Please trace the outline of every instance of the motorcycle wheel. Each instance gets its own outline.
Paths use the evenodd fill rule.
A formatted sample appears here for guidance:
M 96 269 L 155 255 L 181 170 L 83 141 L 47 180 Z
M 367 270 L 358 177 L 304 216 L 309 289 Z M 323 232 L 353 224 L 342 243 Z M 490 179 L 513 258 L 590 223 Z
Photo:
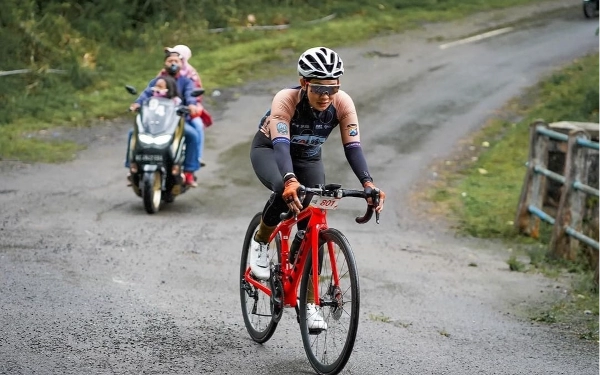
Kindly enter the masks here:
M 585 17 L 588 18 L 592 18 L 596 16 L 596 6 L 595 2 L 589 1 L 585 1 L 583 4 L 583 12 Z
M 159 170 L 154 172 L 150 172 L 144 173 L 143 179 L 142 190 L 143 201 L 145 209 L 150 215 L 159 211 L 160 205 L 162 198 L 162 191 L 161 176 Z

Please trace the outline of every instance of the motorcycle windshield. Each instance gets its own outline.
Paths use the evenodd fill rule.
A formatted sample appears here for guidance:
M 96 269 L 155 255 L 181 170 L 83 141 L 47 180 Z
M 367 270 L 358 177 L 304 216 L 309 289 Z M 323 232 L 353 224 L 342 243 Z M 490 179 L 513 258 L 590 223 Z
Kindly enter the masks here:
M 142 105 L 140 116 L 142 120 L 138 122 L 138 129 L 139 133 L 153 135 L 172 134 L 178 123 L 179 117 L 176 112 L 177 107 L 172 99 L 162 98 L 151 98 Z

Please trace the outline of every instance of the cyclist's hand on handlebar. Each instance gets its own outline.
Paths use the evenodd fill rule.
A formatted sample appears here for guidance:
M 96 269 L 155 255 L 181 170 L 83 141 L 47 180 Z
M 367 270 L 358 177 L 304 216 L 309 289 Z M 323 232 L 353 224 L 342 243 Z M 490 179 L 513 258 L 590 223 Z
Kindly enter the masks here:
M 297 192 L 298 188 L 301 186 L 296 178 L 293 177 L 288 179 L 285 183 L 284 191 L 282 195 L 283 198 L 286 203 L 291 211 L 292 211 L 296 214 L 298 214 L 302 208 L 302 205 L 299 199 Z
M 140 107 L 140 104 L 138 103 L 132 103 L 129 108 L 129 111 L 133 112 L 137 111 Z
M 368 204 L 375 207 L 375 210 L 378 214 L 382 211 L 385 199 L 385 193 L 381 190 L 376 187 L 371 181 L 368 181 L 363 184 L 365 191 L 369 196 L 367 199 Z M 372 194 L 373 190 L 378 191 L 379 193 L 379 198 L 376 206 L 375 206 L 375 202 L 373 202 L 373 198 Z

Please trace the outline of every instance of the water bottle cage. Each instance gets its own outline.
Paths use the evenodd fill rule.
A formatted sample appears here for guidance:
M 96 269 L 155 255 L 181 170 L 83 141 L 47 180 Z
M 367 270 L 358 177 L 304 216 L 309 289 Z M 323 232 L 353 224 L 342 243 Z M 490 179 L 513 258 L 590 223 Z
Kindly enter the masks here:
M 301 230 L 296 233 L 296 234 L 292 242 L 290 248 L 289 261 L 292 265 L 295 261 L 300 247 L 300 245 L 305 235 L 305 230 Z

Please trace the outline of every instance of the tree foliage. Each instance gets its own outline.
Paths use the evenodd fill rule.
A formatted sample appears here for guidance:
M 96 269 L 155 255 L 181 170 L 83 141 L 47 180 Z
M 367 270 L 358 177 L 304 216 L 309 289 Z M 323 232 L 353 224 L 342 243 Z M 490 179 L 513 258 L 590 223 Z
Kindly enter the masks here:
M 44 118 L 38 107 L 42 102 L 47 107 L 66 105 L 77 106 L 76 96 L 102 90 L 114 82 L 129 79 L 123 68 L 128 63 L 144 64 L 148 61 L 139 61 L 140 57 L 152 55 L 163 46 L 183 43 L 194 46 L 195 56 L 215 50 L 225 45 L 260 39 L 261 33 L 239 33 L 239 27 L 250 25 L 298 24 L 335 13 L 338 19 L 357 14 L 366 20 L 378 18 L 383 12 L 389 17 L 415 12 L 426 18 L 429 10 L 464 9 L 470 7 L 480 9 L 490 4 L 525 2 L 536 0 L 255 0 L 69 0 L 3 0 L 0 15 L 0 71 L 29 69 L 32 73 L 0 76 L 0 107 L 9 108 L 0 112 L 0 125 L 11 122 L 20 115 L 38 113 Z M 233 30 L 216 36 L 208 31 L 214 28 L 233 28 Z M 67 74 L 45 74 L 49 69 L 59 69 Z
M 184 40 L 192 34 L 206 34 L 209 28 L 245 25 L 247 15 L 251 13 L 272 14 L 270 18 L 262 17 L 262 21 L 271 22 L 281 9 L 291 9 L 298 6 L 324 10 L 335 6 L 342 0 L 259 0 L 251 2 L 243 0 L 180 0 L 176 1 L 146 0 L 4 0 L 0 17 L 0 43 L 4 52 L 0 55 L 0 71 L 28 69 L 33 73 L 0 77 L 0 103 L 13 103 L 42 95 L 44 91 L 56 86 L 59 91 L 51 95 L 67 95 L 90 86 L 101 72 L 119 68 L 114 55 L 122 51 L 128 51 Z M 9 122 L 19 115 L 18 109 L 0 112 L 0 124 Z M 49 69 L 60 69 L 68 73 L 59 76 L 44 74 Z M 31 112 L 29 106 L 19 106 Z M 305 17 L 315 17 L 316 12 Z
M 275 14 L 280 9 L 300 6 L 324 9 L 339 2 L 328 0 L 258 0 L 251 2 L 243 0 L 181 0 L 175 1 L 147 0 L 4 0 L 0 14 L 0 43 L 2 50 L 0 57 L 0 71 L 9 71 L 21 69 L 30 69 L 32 74 L 0 77 L 0 103 L 12 103 L 38 94 L 57 82 L 70 82 L 71 91 L 85 88 L 93 83 L 98 71 L 114 69 L 118 64 L 113 57 L 115 53 L 180 41 L 191 33 L 201 34 L 211 28 L 244 25 L 248 14 L 258 11 Z M 49 69 L 59 69 L 67 71 L 67 76 L 49 77 L 43 73 Z M 0 124 L 10 122 L 17 112 L 0 114 Z M 315 17 L 310 13 L 306 17 Z

